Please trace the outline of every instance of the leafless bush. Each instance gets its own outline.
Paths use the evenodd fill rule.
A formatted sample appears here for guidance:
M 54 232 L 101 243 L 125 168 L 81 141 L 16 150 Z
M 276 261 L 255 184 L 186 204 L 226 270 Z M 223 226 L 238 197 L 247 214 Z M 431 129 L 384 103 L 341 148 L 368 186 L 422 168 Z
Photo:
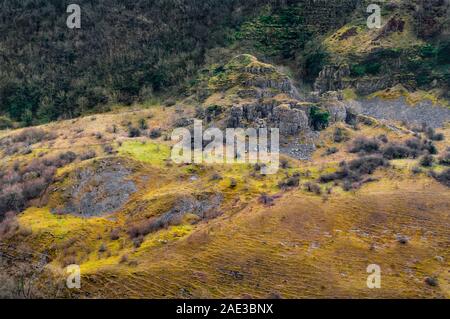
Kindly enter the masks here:
M 286 178 L 278 183 L 279 188 L 286 189 L 284 188 L 298 187 L 299 185 L 300 180 L 300 176 L 296 174 L 293 174 L 295 175 Z
M 220 174 L 216 173 L 215 173 L 211 176 L 210 180 L 213 181 L 217 181 L 222 179 L 222 176 Z
M 41 178 L 34 179 L 26 182 L 22 184 L 23 190 L 23 195 L 26 200 L 29 200 L 37 197 L 41 195 L 42 193 L 46 188 L 48 184 L 46 180 L 45 179 L 41 177 Z
M 439 164 L 446 166 L 450 166 L 450 152 L 448 151 L 446 152 L 440 156 L 438 160 L 439 160 Z
M 90 159 L 95 158 L 96 156 L 96 152 L 93 150 L 89 150 L 80 155 L 80 160 L 84 161 Z
M 443 173 L 438 174 L 434 173 L 432 175 L 435 179 L 444 185 L 448 187 L 450 187 L 450 169 L 447 169 L 442 172 Z
M 113 240 L 118 240 L 120 237 L 120 229 L 118 228 L 116 228 L 112 230 L 110 234 L 110 239 Z
M 23 142 L 28 144 L 29 145 L 37 143 L 46 140 L 51 140 L 56 138 L 56 135 L 39 128 L 28 128 L 21 131 L 21 132 L 17 134 L 12 136 L 12 142 L 14 143 Z
M 109 155 L 113 154 L 114 152 L 114 148 L 110 145 L 104 145 L 103 148 L 104 152 Z
M 19 225 L 17 221 L 16 216 L 14 212 L 8 212 L 4 214 L 3 219 L 1 213 L 0 214 L 0 240 L 2 240 L 6 239 L 10 237 L 19 230 Z
M 428 127 L 425 131 L 426 136 L 431 140 L 436 141 L 440 141 L 444 140 L 445 137 L 444 136 L 442 133 L 436 133 L 434 129 L 430 127 Z
M 138 128 L 131 126 L 129 126 L 128 131 L 128 136 L 131 138 L 139 137 L 141 134 L 140 130 Z
M 360 137 L 355 139 L 350 147 L 349 151 L 352 153 L 361 153 L 370 154 L 375 153 L 379 151 L 380 145 L 379 141 L 375 139 L 371 139 L 363 137 Z
M 325 152 L 324 151 L 323 156 L 327 156 L 337 153 L 339 151 L 337 147 L 330 147 L 328 148 L 327 148 Z
M 388 165 L 388 161 L 386 161 L 383 157 L 374 155 L 370 156 L 366 156 L 349 162 L 349 169 L 354 172 L 356 172 L 360 174 L 371 174 L 379 167 L 384 167 Z
M 314 193 L 317 195 L 320 195 L 322 192 L 321 187 L 317 184 L 312 182 L 308 182 L 304 184 L 305 190 L 309 192 Z
M 432 155 L 428 154 L 424 155 L 420 158 L 419 164 L 424 167 L 431 167 L 433 165 L 434 161 L 434 157 Z
M 161 129 L 157 128 L 153 128 L 155 129 L 151 129 L 149 136 L 152 139 L 156 139 L 160 137 L 161 135 Z
M 63 163 L 63 165 L 66 165 L 71 163 L 76 160 L 77 156 L 77 154 L 71 151 L 69 151 L 59 154 L 59 158 Z
M 388 143 L 383 149 L 382 151 L 383 157 L 390 160 L 395 159 L 401 159 L 411 157 L 416 157 L 417 152 L 410 148 L 404 145 L 393 143 Z
M 336 143 L 340 143 L 348 140 L 348 134 L 346 130 L 342 128 L 336 127 L 333 133 L 333 141 Z
M 290 167 L 289 162 L 288 160 L 283 158 L 283 159 L 280 160 L 280 166 L 282 169 L 286 169 Z
M 274 200 L 274 198 L 273 197 L 266 194 L 267 193 L 262 193 L 264 194 L 261 194 L 258 200 L 261 203 L 265 205 L 272 205 Z
M 10 185 L 3 188 L 0 194 L 0 212 L 12 211 L 19 212 L 25 207 L 26 201 L 23 195 L 22 189 L 19 184 Z

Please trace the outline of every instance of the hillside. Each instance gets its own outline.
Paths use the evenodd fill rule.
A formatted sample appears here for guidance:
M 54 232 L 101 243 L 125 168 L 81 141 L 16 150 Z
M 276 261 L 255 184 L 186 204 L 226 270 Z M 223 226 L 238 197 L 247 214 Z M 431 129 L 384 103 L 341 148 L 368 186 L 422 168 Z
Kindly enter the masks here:
M 385 28 L 381 30 L 370 30 L 365 27 L 367 1 L 349 0 L 337 2 L 302 0 L 283 2 L 265 0 L 243 1 L 155 1 L 150 4 L 144 1 L 78 1 L 82 11 L 82 29 L 70 29 L 66 27 L 67 12 L 64 1 L 53 1 L 30 0 L 1 2 L 0 19 L 2 23 L 0 65 L 0 114 L 8 118 L 2 118 L 0 126 L 34 125 L 54 120 L 72 118 L 91 112 L 107 111 L 115 104 L 129 104 L 157 99 L 161 97 L 185 95 L 187 86 L 197 79 L 199 70 L 213 63 L 220 63 L 239 53 L 250 53 L 264 61 L 290 67 L 295 81 L 302 82 L 310 86 L 315 82 L 320 91 L 348 88 L 365 95 L 402 83 L 409 90 L 434 90 L 434 95 L 445 96 L 448 91 L 448 3 L 444 1 L 389 1 L 382 9 Z M 326 79 L 332 76 L 336 84 Z
M 357 101 L 345 102 L 333 96 L 314 103 L 302 100 L 289 77 L 249 55 L 235 57 L 226 64 L 223 76 L 206 78 L 212 99 L 221 83 L 227 83 L 222 106 L 211 109 L 206 102 L 203 114 L 189 98 L 173 106 L 156 105 L 121 108 L 109 113 L 56 122 L 37 127 L 3 132 L 0 142 L 2 149 L 2 190 L 0 204 L 4 216 L 1 231 L 3 253 L 10 257 L 3 266 L 3 276 L 8 276 L 1 291 L 8 296 L 8 284 L 20 276 L 37 276 L 38 281 L 29 283 L 31 296 L 90 298 L 94 297 L 199 298 L 223 297 L 282 298 L 318 297 L 449 297 L 448 277 L 449 199 L 448 140 L 450 136 L 448 125 L 437 129 L 403 124 L 390 120 L 380 120 L 354 112 Z M 175 143 L 168 138 L 174 126 L 189 125 L 195 116 L 209 114 L 203 123 L 228 123 L 237 105 L 252 105 L 252 100 L 239 94 L 242 83 L 262 84 L 268 76 L 273 84 L 267 91 L 280 106 L 273 105 L 273 112 L 239 122 L 248 128 L 266 117 L 272 125 L 286 126 L 284 122 L 270 122 L 278 107 L 288 112 L 301 112 L 306 121 L 300 131 L 283 131 L 283 142 L 286 147 L 276 175 L 262 175 L 258 165 L 242 164 L 174 164 L 170 158 L 170 148 Z M 80 264 L 83 284 L 81 291 L 57 288 L 64 284 L 64 267 L 70 264 Z M 367 290 L 365 268 L 373 262 L 383 267 L 383 290 Z M 320 132 L 314 126 L 312 108 L 330 114 L 341 106 L 352 116 L 334 117 Z M 313 146 L 301 160 L 291 154 L 293 139 L 306 135 L 313 139 Z M 34 266 L 35 270 L 22 273 L 23 263 Z M 433 287 L 423 281 L 430 277 L 440 284 Z M 246 87 L 261 93 L 265 85 Z M 264 103 L 254 107 L 264 110 Z
M 367 1 L 345 0 L 331 4 L 327 1 L 152 1 L 82 1 L 83 29 L 65 30 L 64 2 L 28 0 L 2 2 L 0 44 L 0 298 L 426 298 L 450 298 L 450 142 L 448 1 L 387 1 L 383 6 L 383 25 L 379 30 L 365 27 Z M 203 163 L 177 163 L 172 153 L 179 141 L 171 135 L 178 131 L 193 133 L 187 140 L 205 151 L 209 146 L 207 137 L 196 142 L 195 131 L 197 123 L 216 132 L 236 128 L 236 141 L 251 140 L 244 129 L 279 129 L 279 158 L 274 175 L 266 172 L 267 163 L 245 161 L 266 145 L 233 150 L 232 161 L 214 152 L 215 162 L 207 162 L 209 154 L 202 156 Z M 80 265 L 81 289 L 67 289 L 67 266 Z M 368 265 L 381 266 L 381 289 L 367 287 Z M 214 137 L 219 149 L 226 149 L 226 134 Z M 14 27 L 4 22 L 15 17 Z

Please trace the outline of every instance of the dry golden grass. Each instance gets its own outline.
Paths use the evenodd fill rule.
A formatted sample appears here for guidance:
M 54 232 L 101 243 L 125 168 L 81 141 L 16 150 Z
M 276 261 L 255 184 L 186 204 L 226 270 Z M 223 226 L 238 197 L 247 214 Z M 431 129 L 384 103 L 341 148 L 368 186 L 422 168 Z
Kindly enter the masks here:
M 333 187 L 331 194 L 315 195 L 305 192 L 302 187 L 284 191 L 277 186 L 280 181 L 297 171 L 302 173 L 301 184 L 315 180 L 322 174 L 335 171 L 339 162 L 357 156 L 347 152 L 349 142 L 337 143 L 333 141 L 334 126 L 322 132 L 319 149 L 310 161 L 289 160 L 290 168 L 282 169 L 276 175 L 262 176 L 250 165 L 179 165 L 167 163 L 170 143 L 162 140 L 129 139 L 121 123 L 130 121 L 134 123 L 145 116 L 150 126 L 169 127 L 173 116 L 179 116 L 174 108 L 154 108 L 123 113 L 117 112 L 50 124 L 45 127 L 59 133 L 54 146 L 38 145 L 30 158 L 41 148 L 50 153 L 58 151 L 56 147 L 76 149 L 99 141 L 90 133 L 103 132 L 102 141 L 123 141 L 122 146 L 115 144 L 122 161 L 135 169 L 132 177 L 138 188 L 125 206 L 115 213 L 95 218 L 83 218 L 69 215 L 59 216 L 50 213 L 50 208 L 59 203 L 58 190 L 51 194 L 49 204 L 41 208 L 30 208 L 18 216 L 20 224 L 31 229 L 32 234 L 23 240 L 37 251 L 50 251 L 52 260 L 48 268 L 60 273 L 66 260 L 74 260 L 80 264 L 82 272 L 82 289 L 75 294 L 79 297 L 142 298 L 192 298 L 251 297 L 262 298 L 277 294 L 285 298 L 317 297 L 322 298 L 352 297 L 375 298 L 397 297 L 402 298 L 450 297 L 449 270 L 450 250 L 450 191 L 424 173 L 413 175 L 409 170 L 417 164 L 417 160 L 392 160 L 393 168 L 379 170 L 374 175 L 378 181 L 363 185 L 361 189 L 345 193 L 340 187 Z M 205 192 L 224 194 L 218 218 L 200 221 L 189 213 L 176 225 L 148 234 L 137 249 L 127 233 L 127 226 L 131 223 L 159 215 L 167 211 L 183 196 Z M 369 126 L 361 125 L 359 131 L 342 124 L 336 124 L 348 131 L 349 137 L 386 135 L 390 141 L 400 141 L 412 137 L 407 131 L 394 131 L 381 122 Z M 370 290 L 366 285 L 368 264 L 379 264 L 382 270 L 382 289 Z M 61 189 L 70 184 L 70 173 L 84 165 L 92 165 L 93 160 L 74 163 L 57 172 L 62 180 L 56 184 Z M 262 192 L 277 196 L 272 206 L 265 206 L 257 201 Z M 441 130 L 447 139 L 436 144 L 440 151 L 449 146 L 450 129 Z M 439 287 L 429 287 L 423 282 L 426 276 L 438 277 Z M 340 149 L 337 153 L 329 156 L 321 156 L 328 146 Z M 399 244 L 395 235 L 409 236 L 408 244 Z M 116 134 L 107 131 L 114 123 L 120 129 Z M 110 237 L 112 229 L 119 229 L 119 239 Z M 85 137 L 76 138 L 74 131 L 80 127 Z M 236 179 L 237 187 L 230 187 L 230 179 Z M 105 156 L 99 148 L 99 159 Z M 222 179 L 212 179 L 213 175 L 219 175 Z

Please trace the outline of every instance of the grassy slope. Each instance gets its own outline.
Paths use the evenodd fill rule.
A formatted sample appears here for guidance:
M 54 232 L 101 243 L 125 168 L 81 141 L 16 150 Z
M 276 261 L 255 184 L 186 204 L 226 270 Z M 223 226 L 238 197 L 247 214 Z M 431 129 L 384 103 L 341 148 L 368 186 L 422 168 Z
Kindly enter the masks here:
M 317 178 L 321 173 L 334 171 L 341 160 L 349 157 L 345 146 L 331 142 L 332 128 L 323 132 L 319 149 L 311 162 L 300 162 L 290 159 L 291 168 L 280 171 L 277 175 L 264 177 L 253 174 L 253 168 L 247 165 L 168 165 L 165 160 L 169 155 L 169 144 L 161 139 L 143 144 L 139 139 L 129 140 L 120 123 L 149 117 L 150 127 L 178 116 L 175 108 L 156 108 L 113 113 L 47 125 L 57 132 L 63 132 L 54 145 L 76 149 L 99 142 L 91 133 L 97 131 L 103 132 L 115 122 L 119 128 L 118 134 L 104 133 L 102 141 L 110 141 L 117 147 L 120 155 L 133 161 L 138 172 L 134 177 L 139 190 L 122 210 L 109 216 L 85 219 L 72 216 L 54 216 L 47 207 L 29 209 L 19 216 L 20 225 L 31 229 L 32 235 L 22 240 L 37 251 L 48 251 L 54 259 L 48 267 L 57 272 L 61 271 L 67 255 L 74 255 L 82 270 L 84 284 L 77 296 L 136 297 L 265 297 L 275 293 L 287 298 L 303 297 L 449 297 L 448 275 L 449 201 L 449 190 L 423 174 L 413 176 L 409 170 L 416 162 L 407 160 L 393 162 L 395 169 L 380 170 L 375 175 L 380 181 L 367 185 L 355 192 L 346 193 L 334 186 L 331 195 L 314 196 L 298 188 L 284 193 L 276 185 L 287 175 L 299 170 L 302 174 L 302 183 Z M 216 219 L 192 224 L 193 216 L 188 216 L 178 225 L 147 235 L 139 248 L 134 247 L 126 232 L 127 224 L 168 210 L 180 196 L 202 192 L 219 192 L 223 194 L 222 215 Z M 406 139 L 408 135 L 390 131 L 382 124 L 354 131 L 347 127 L 350 137 L 387 134 L 390 140 Z M 366 266 L 373 262 L 382 266 L 382 290 L 366 289 Z M 280 195 L 273 207 L 266 207 L 256 201 L 261 192 Z M 422 281 L 427 276 L 437 276 L 441 285 L 430 289 Z M 321 156 L 325 147 L 337 146 L 341 151 L 328 157 Z M 81 165 L 91 165 L 85 162 L 71 164 L 59 172 L 60 177 Z M 396 233 L 412 237 L 407 245 L 398 244 Z M 86 127 L 84 138 L 74 138 L 76 126 Z M 110 239 L 111 229 L 121 228 L 119 240 Z M 224 177 L 219 181 L 210 180 L 214 172 Z M 38 145 L 28 160 L 47 145 Z M 237 179 L 237 188 L 229 188 L 231 178 Z M 436 144 L 442 151 L 449 143 L 444 141 Z M 102 243 L 107 251 L 98 251 Z M 119 262 L 125 254 L 128 262 Z M 57 197 L 51 195 L 50 206 Z M 124 143 L 119 148 L 116 142 L 120 140 Z M 442 256 L 444 261 L 437 260 L 434 256 Z M 47 152 L 59 152 L 54 147 Z M 5 158 L 10 162 L 18 158 Z M 450 136 L 446 128 L 447 141 Z M 98 157 L 107 156 L 99 152 Z

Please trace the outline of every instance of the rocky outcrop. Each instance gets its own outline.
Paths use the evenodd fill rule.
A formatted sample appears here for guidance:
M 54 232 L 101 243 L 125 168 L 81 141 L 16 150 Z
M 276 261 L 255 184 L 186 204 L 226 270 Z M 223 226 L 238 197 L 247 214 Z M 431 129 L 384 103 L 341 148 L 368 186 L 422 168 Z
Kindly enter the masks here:
M 123 206 L 128 200 L 130 195 L 137 190 L 135 183 L 130 178 L 132 172 L 125 163 L 121 164 L 120 159 L 105 159 L 89 167 L 81 168 L 72 173 L 71 180 L 68 187 L 63 187 L 62 192 L 63 205 L 52 209 L 52 213 L 65 214 L 71 214 L 85 217 L 98 216 L 114 212 Z
M 253 124 L 259 126 L 262 124 L 269 127 L 275 127 L 280 129 L 280 134 L 287 135 L 295 135 L 309 130 L 309 122 L 305 110 L 297 109 L 286 103 L 278 105 L 269 103 L 263 104 L 256 103 L 236 106 L 233 106 L 230 111 L 227 123 L 228 127 L 244 127 Z
M 359 107 L 362 114 L 370 116 L 379 119 L 402 121 L 412 124 L 420 125 L 424 123 L 431 127 L 436 128 L 441 127 L 450 121 L 450 110 L 449 108 L 436 105 L 432 105 L 431 101 L 423 101 L 413 106 L 409 105 L 408 104 L 403 97 L 395 100 L 382 100 L 378 98 L 367 100 L 362 100 L 358 102 Z
M 202 193 L 200 194 L 188 195 L 180 197 L 171 209 L 151 221 L 150 229 L 154 229 L 156 230 L 167 225 L 178 222 L 187 214 L 192 214 L 201 219 L 213 218 L 220 214 L 219 208 L 223 200 L 223 195 L 218 193 Z
M 289 135 L 295 135 L 301 132 L 309 131 L 309 122 L 305 112 L 297 109 L 292 109 L 288 104 L 283 104 L 274 108 L 273 113 L 271 117 L 269 117 L 269 121 L 275 124 L 280 130 L 280 134 Z
M 342 122 L 346 120 L 347 115 L 347 111 L 346 106 L 343 101 L 343 95 L 338 92 L 334 91 L 330 91 L 322 95 L 321 100 L 321 106 L 328 111 L 330 115 L 329 119 L 331 123 Z
M 330 65 L 325 66 L 319 74 L 319 75 L 315 82 L 314 87 L 315 91 L 319 92 L 320 94 L 329 91 L 343 90 L 346 86 L 345 82 L 345 78 L 350 76 L 350 69 L 347 64 L 343 64 L 338 66 Z

